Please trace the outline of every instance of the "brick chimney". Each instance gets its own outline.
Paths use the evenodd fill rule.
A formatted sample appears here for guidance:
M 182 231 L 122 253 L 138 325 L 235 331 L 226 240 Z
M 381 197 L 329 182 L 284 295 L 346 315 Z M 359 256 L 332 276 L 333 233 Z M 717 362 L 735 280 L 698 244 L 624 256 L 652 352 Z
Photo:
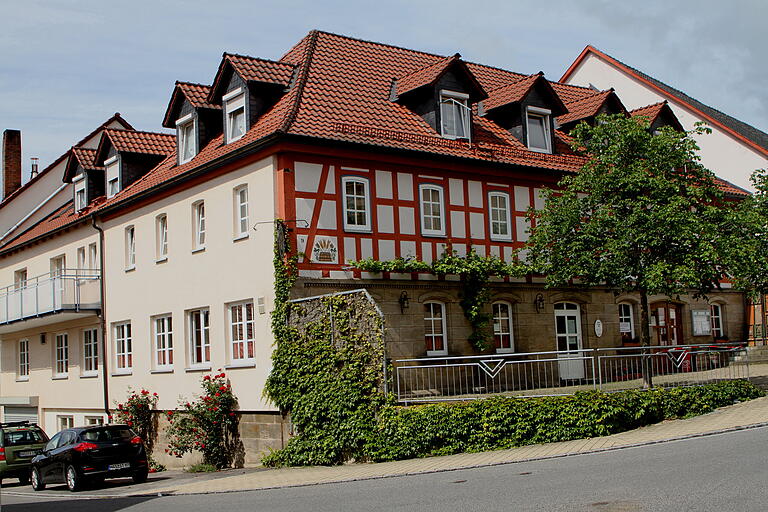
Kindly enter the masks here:
M 4 199 L 16 190 L 21 187 L 21 134 L 20 130 L 7 129 L 3 132 L 2 151 L 2 175 L 0 178 L 0 185 L 2 188 L 0 196 L 0 200 Z

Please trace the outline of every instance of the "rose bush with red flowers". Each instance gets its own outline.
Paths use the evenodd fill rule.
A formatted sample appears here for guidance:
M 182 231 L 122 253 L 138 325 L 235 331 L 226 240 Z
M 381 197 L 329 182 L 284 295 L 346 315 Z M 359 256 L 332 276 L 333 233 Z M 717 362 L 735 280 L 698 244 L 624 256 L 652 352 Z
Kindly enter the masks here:
M 157 407 L 158 398 L 158 394 L 142 389 L 138 392 L 129 389 L 129 395 L 127 400 L 121 403 L 117 402 L 117 409 L 111 417 L 115 422 L 126 424 L 142 439 L 145 445 L 151 469 L 158 470 L 165 469 L 159 464 L 155 463 L 151 455 L 157 430 L 157 423 L 152 411 Z
M 170 424 L 167 433 L 169 440 L 167 453 L 180 457 L 187 452 L 198 451 L 203 454 L 203 464 L 209 464 L 219 469 L 232 466 L 237 448 L 238 431 L 237 400 L 224 372 L 214 375 L 204 375 L 201 383 L 204 393 L 195 401 L 180 403 L 180 410 L 167 412 L 167 418 Z

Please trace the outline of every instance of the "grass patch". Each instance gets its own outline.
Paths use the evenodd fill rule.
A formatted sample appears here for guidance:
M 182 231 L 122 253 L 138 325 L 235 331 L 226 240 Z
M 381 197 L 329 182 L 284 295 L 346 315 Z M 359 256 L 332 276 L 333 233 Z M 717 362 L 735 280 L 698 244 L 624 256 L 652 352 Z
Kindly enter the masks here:
M 185 467 L 185 472 L 192 473 L 198 473 L 215 472 L 219 470 L 215 466 L 211 464 L 200 463 L 198 464 L 194 464 L 186 468 Z

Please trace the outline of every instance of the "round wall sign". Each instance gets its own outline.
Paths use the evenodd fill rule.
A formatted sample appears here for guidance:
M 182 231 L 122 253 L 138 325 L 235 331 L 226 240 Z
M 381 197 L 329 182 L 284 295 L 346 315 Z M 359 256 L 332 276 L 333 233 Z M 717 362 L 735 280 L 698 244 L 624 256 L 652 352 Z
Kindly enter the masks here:
M 598 319 L 595 321 L 594 328 L 595 334 L 598 338 L 602 336 L 603 334 L 603 325 L 602 320 Z

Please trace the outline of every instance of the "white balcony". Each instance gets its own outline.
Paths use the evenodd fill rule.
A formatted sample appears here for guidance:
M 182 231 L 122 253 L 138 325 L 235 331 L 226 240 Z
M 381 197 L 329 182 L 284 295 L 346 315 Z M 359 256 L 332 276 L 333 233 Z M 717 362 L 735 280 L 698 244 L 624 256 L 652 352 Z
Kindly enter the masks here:
M 101 309 L 101 282 L 99 270 L 87 269 L 67 269 L 60 273 L 51 273 L 28 279 L 26 282 L 0 289 L 0 334 L 27 329 L 96 314 Z

